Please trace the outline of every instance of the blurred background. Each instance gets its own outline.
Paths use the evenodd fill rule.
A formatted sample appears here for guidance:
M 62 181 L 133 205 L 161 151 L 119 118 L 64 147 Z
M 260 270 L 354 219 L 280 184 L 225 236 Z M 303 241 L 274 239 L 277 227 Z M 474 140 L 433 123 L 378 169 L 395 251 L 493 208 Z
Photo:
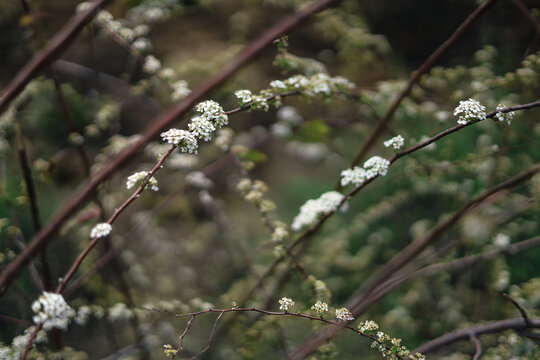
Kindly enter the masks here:
M 266 215 L 236 187 L 247 171 L 252 181 L 258 180 L 269 209 L 268 219 L 289 225 L 305 202 L 334 189 L 344 171 L 410 76 L 482 2 L 467 0 L 415 1 L 411 2 L 350 0 L 319 13 L 289 35 L 287 48 L 270 47 L 209 96 L 228 110 L 238 107 L 235 90 L 264 91 L 272 80 L 321 73 L 343 77 L 357 85 L 352 94 L 321 98 L 302 96 L 283 98 L 283 106 L 265 111 L 250 110 L 231 116 L 228 129 L 214 142 L 201 145 L 198 156 L 175 153 L 156 176 L 160 191 L 146 192 L 116 221 L 111 237 L 90 254 L 77 273 L 84 279 L 67 290 L 66 299 L 75 310 L 88 305 L 92 315 L 36 347 L 35 359 L 61 349 L 57 358 L 108 359 L 164 358 L 163 343 L 176 347 L 187 320 L 141 310 L 142 305 L 183 313 L 212 307 L 229 308 L 234 304 L 278 310 L 280 297 L 293 297 L 296 311 L 307 311 L 318 298 L 337 308 L 343 306 L 370 275 L 410 242 L 421 237 L 473 197 L 534 165 L 540 158 L 538 109 L 517 112 L 511 125 L 490 120 L 471 126 L 395 163 L 388 173 L 348 202 L 348 209 L 330 218 L 301 252 L 300 261 L 311 278 L 285 260 L 246 303 L 239 304 L 266 268 L 298 234 L 288 228 L 289 236 L 277 242 L 262 220 Z M 81 183 L 132 142 L 159 113 L 179 101 L 225 66 L 243 47 L 281 19 L 311 2 L 299 0 L 116 0 L 90 24 L 52 67 L 64 97 L 60 101 L 49 69 L 35 79 L 0 118 L 0 266 L 4 269 L 35 235 L 27 189 L 18 160 L 16 123 L 21 133 L 34 181 L 40 219 L 44 225 Z M 453 112 L 461 99 L 476 98 L 491 112 L 500 103 L 510 106 L 535 101 L 540 93 L 539 35 L 532 24 L 540 21 L 540 3 L 522 0 L 530 19 L 511 1 L 498 1 L 484 12 L 439 62 L 414 86 L 369 154 L 390 158 L 393 153 L 382 142 L 401 133 L 407 148 L 456 124 Z M 359 319 L 376 321 L 386 333 L 400 338 L 410 350 L 449 331 L 485 321 L 519 316 L 502 292 L 520 300 L 534 318 L 540 303 L 539 248 L 502 256 L 459 271 L 447 271 L 406 283 L 373 305 Z M 448 231 L 413 265 L 418 267 L 499 248 L 539 235 L 540 176 L 514 189 L 489 198 Z M 73 15 L 80 2 L 61 0 L 37 1 L 1 0 L 0 5 L 0 87 L 5 89 L 18 71 Z M 219 359 L 284 358 L 321 325 L 307 321 L 242 314 L 225 314 L 211 347 L 202 357 Z M 62 227 L 46 250 L 51 280 L 61 277 L 88 243 L 90 228 L 108 216 L 132 193 L 124 187 L 127 175 L 152 168 L 158 155 L 169 148 L 157 138 L 132 161 L 101 186 L 94 200 Z M 45 266 L 39 256 L 0 300 L 0 313 L 23 322 L 0 319 L 0 342 L 8 346 L 32 322 L 31 302 L 41 294 L 34 275 L 43 271 Z M 535 343 L 512 332 L 482 336 L 485 359 L 534 358 Z M 318 359 L 379 359 L 368 340 L 342 332 L 312 355 Z M 215 315 L 200 316 L 186 337 L 180 357 L 191 357 L 207 345 Z M 465 342 L 440 350 L 433 358 L 470 359 L 475 346 Z M 94 266 L 105 254 L 114 255 L 97 270 Z M 185 130 L 191 114 L 174 125 Z M 26 14 L 23 2 L 32 9 Z

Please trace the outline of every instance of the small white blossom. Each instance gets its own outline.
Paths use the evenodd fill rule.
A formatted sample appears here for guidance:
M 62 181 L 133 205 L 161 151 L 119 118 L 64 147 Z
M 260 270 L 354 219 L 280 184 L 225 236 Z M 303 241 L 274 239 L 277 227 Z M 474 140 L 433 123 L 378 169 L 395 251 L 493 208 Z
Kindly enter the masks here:
M 78 325 L 83 326 L 85 326 L 92 312 L 89 306 L 82 306 L 78 309 L 77 313 L 74 318 L 74 322 Z
M 143 67 L 143 71 L 149 74 L 154 74 L 161 69 L 161 64 L 159 60 L 154 56 L 152 55 L 147 55 L 144 61 Z
M 312 200 L 308 200 L 300 209 L 300 213 L 295 217 L 291 226 L 293 230 L 297 231 L 305 226 L 312 225 L 315 223 L 319 216 L 329 211 L 336 211 L 344 197 L 340 192 L 333 191 L 322 194 L 318 199 Z
M 274 88 L 273 89 L 281 90 L 285 90 L 287 89 L 287 85 L 282 81 L 280 80 L 275 80 L 270 82 L 270 87 Z
M 362 168 L 357 166 L 351 169 L 342 170 L 341 175 L 341 185 L 344 186 L 348 185 L 350 183 L 354 184 L 357 186 L 361 185 L 366 179 L 366 171 Z
M 499 104 L 495 109 L 499 111 L 495 114 L 495 118 L 502 122 L 502 121 L 506 120 L 508 125 L 511 125 L 512 120 L 515 114 L 513 111 L 505 113 L 499 110 L 502 110 L 506 108 L 503 104 Z
M 365 171 L 365 175 L 366 179 L 370 179 L 378 175 L 384 176 L 387 174 L 388 168 L 390 165 L 389 161 L 379 156 L 373 156 L 364 163 L 363 167 Z
M 212 122 L 206 118 L 199 116 L 195 116 L 191 121 L 191 122 L 188 126 L 192 134 L 198 138 L 206 141 L 210 141 L 213 133 L 216 129 Z
M 285 80 L 285 84 L 286 84 L 291 87 L 298 90 L 304 89 L 305 87 L 309 85 L 309 81 L 305 76 L 301 75 L 296 75 Z
M 235 92 L 235 96 L 240 100 L 242 104 L 246 104 L 252 101 L 253 99 L 252 94 L 250 90 L 239 90 Z
M 280 306 L 280 310 L 288 311 L 289 308 L 293 306 L 294 306 L 295 302 L 290 298 L 284 297 L 283 298 L 279 300 Z
M 191 94 L 191 90 L 188 87 L 188 83 L 184 80 L 178 80 L 180 81 L 176 81 L 171 84 L 172 91 L 171 96 L 171 100 L 175 102 L 185 98 L 190 94 Z
M 203 113 L 201 116 L 212 122 L 218 129 L 228 124 L 228 116 L 224 112 L 223 108 L 216 102 L 212 100 L 208 100 L 198 104 L 196 107 L 196 111 Z
M 214 143 L 221 151 L 227 151 L 229 148 L 234 135 L 234 131 L 232 129 L 228 128 L 223 128 L 225 129 L 222 129 L 217 132 L 217 136 Z
M 47 331 L 53 328 L 63 329 L 63 330 L 67 329 L 68 324 L 75 313 L 67 304 L 62 295 L 49 292 L 44 292 L 32 305 L 32 309 L 35 314 L 33 318 L 35 324 L 43 323 L 43 329 Z
M 181 153 L 182 152 L 197 153 L 198 146 L 196 137 L 191 132 L 184 130 L 174 128 L 160 134 L 161 137 L 167 142 L 174 145 L 180 146 Z
M 509 236 L 505 234 L 499 233 L 495 235 L 495 236 L 493 239 L 493 245 L 500 248 L 504 248 L 510 245 L 510 240 L 511 240 Z
M 384 142 L 384 146 L 386 147 L 390 147 L 391 146 L 396 150 L 397 150 L 401 149 L 404 145 L 404 138 L 400 135 L 398 135 Z
M 141 171 L 135 173 L 131 175 L 127 178 L 126 185 L 127 189 L 130 189 L 140 185 L 149 173 L 145 171 Z M 158 191 L 159 189 L 157 185 L 157 180 L 152 176 L 149 181 L 145 187 L 147 189 L 149 189 L 153 191 Z
M 112 231 L 112 227 L 110 224 L 106 223 L 99 223 L 93 227 L 90 233 L 90 237 L 93 238 L 99 238 L 108 236 L 111 232 Z
M 336 309 L 336 318 L 343 321 L 350 321 L 354 320 L 354 317 L 350 311 L 346 308 L 338 308 L 340 309 Z
M 317 301 L 311 308 L 321 315 L 322 315 L 323 312 L 328 312 L 328 307 L 327 303 L 321 301 Z
M 142 37 L 135 40 L 132 44 L 133 47 L 137 50 L 141 52 L 143 52 L 150 51 L 152 48 L 152 44 L 150 40 Z
M 363 332 L 370 331 L 374 331 L 378 329 L 379 327 L 379 325 L 375 322 L 371 320 L 368 320 L 363 323 L 359 324 L 358 329 Z
M 169 67 L 165 68 L 164 68 L 160 71 L 159 76 L 163 79 L 167 81 L 172 79 L 175 75 L 175 73 L 173 69 Z
M 186 183 L 194 187 L 202 189 L 209 189 L 213 187 L 213 183 L 203 172 L 199 171 L 195 171 L 186 175 L 185 180 Z
M 122 303 L 117 303 L 109 309 L 108 312 L 109 319 L 112 321 L 122 320 L 126 320 L 130 319 L 134 317 L 133 311 L 128 308 L 127 308 L 126 304 Z
M 463 125 L 473 121 L 478 121 L 485 120 L 486 116 L 485 107 L 476 100 L 471 98 L 467 99 L 469 100 L 464 101 L 460 101 L 459 105 L 454 112 L 454 116 L 459 115 L 458 124 Z

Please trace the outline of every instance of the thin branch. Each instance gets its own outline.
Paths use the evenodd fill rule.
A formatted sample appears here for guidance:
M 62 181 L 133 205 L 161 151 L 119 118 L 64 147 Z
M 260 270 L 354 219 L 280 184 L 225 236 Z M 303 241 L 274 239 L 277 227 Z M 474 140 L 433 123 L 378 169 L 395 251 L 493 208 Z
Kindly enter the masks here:
M 268 30 L 244 48 L 234 59 L 212 78 L 207 81 L 194 91 L 185 99 L 164 112 L 150 123 L 150 124 L 142 133 L 141 139 L 116 156 L 87 182 L 79 187 L 65 205 L 55 214 L 51 218 L 50 222 L 34 238 L 29 245 L 28 249 L 17 257 L 9 266 L 0 279 L 0 296 L 4 293 L 8 286 L 27 263 L 42 247 L 47 245 L 53 236 L 68 219 L 84 206 L 101 183 L 130 160 L 152 139 L 164 129 L 169 126 L 179 117 L 191 110 L 193 106 L 210 92 L 222 84 L 240 69 L 250 62 L 277 38 L 287 33 L 307 20 L 313 15 L 337 3 L 341 0 L 318 0 L 300 11 L 287 17 Z M 15 84 L 10 87 L 10 92 L 20 92 L 29 79 L 38 72 L 33 70 L 39 63 L 32 65 L 30 70 L 24 71 L 22 80 L 16 80 Z M 60 47 L 57 46 L 47 50 L 41 57 L 48 59 L 54 56 Z M 0 112 L 11 100 L 13 95 L 5 95 L 0 101 Z M 90 10 L 82 15 L 86 15 L 92 11 L 97 11 L 97 7 L 109 0 L 100 0 L 94 4 Z M 55 36 L 51 44 L 59 43 Z
M 193 360 L 201 355 L 207 351 L 210 347 L 211 342 L 214 336 L 218 321 L 220 320 L 224 313 L 225 312 L 221 312 L 217 317 L 214 322 L 207 344 L 203 350 L 197 354 L 191 357 L 190 360 Z
M 91 6 L 84 12 L 74 15 L 64 26 L 47 44 L 44 48 L 40 51 L 24 66 L 10 83 L 0 99 L 0 114 L 5 111 L 8 105 L 23 91 L 26 86 L 37 74 L 61 55 L 64 51 L 74 40 L 87 23 L 89 23 L 101 8 L 113 0 L 98 0 L 91 3 Z
M 480 341 L 478 339 L 474 333 L 471 333 L 469 337 L 470 341 L 475 345 L 475 353 L 472 360 L 479 360 L 482 353 L 482 349 Z
M 464 33 L 480 16 L 483 12 L 493 4 L 497 0 L 489 0 L 482 3 L 475 11 L 471 13 L 446 41 L 439 46 L 413 74 L 403 89 L 394 100 L 384 115 L 380 120 L 374 130 L 370 133 L 357 154 L 351 163 L 351 167 L 359 163 L 365 156 L 385 128 L 386 124 L 390 121 L 393 115 L 400 105 L 402 100 L 407 97 L 413 86 L 420 78 L 426 72 L 451 48 Z
M 503 296 L 508 300 L 517 308 L 521 315 L 527 326 L 530 326 L 530 320 L 527 313 L 526 309 L 514 299 L 509 295 L 505 293 L 503 293 Z
M 520 0 L 513 0 L 514 5 L 520 10 L 523 15 L 531 24 L 535 30 L 536 34 L 540 36 L 540 24 L 538 21 L 531 13 L 524 3 Z
M 299 312 L 293 313 L 285 311 L 286 312 L 276 312 L 255 308 L 241 308 L 219 309 L 210 309 L 194 312 L 179 314 L 175 314 L 167 310 L 163 310 L 154 308 L 147 308 L 141 307 L 142 310 L 168 314 L 177 318 L 187 317 L 190 316 L 192 321 L 196 316 L 212 313 L 219 313 L 221 314 L 233 312 L 254 312 L 270 316 L 274 316 L 297 317 L 321 322 L 343 329 L 347 329 L 378 343 L 383 345 L 387 350 L 391 350 L 391 348 L 385 344 L 383 344 L 374 336 L 366 333 L 356 328 L 347 325 L 347 322 L 339 321 L 334 321 L 328 320 L 322 317 L 317 317 L 305 314 Z M 189 328 L 187 328 L 180 338 L 183 340 L 183 337 Z M 395 354 L 398 359 L 404 359 L 399 354 Z M 181 350 L 182 340 L 179 348 Z
M 413 353 L 418 352 L 425 354 L 431 353 L 456 342 L 469 339 L 472 333 L 476 337 L 485 334 L 498 333 L 512 329 L 517 330 L 531 328 L 540 328 L 540 319 L 531 319 L 529 326 L 527 326 L 522 318 L 511 318 L 513 319 L 508 319 L 489 323 L 459 330 L 449 333 L 428 342 L 413 351 Z

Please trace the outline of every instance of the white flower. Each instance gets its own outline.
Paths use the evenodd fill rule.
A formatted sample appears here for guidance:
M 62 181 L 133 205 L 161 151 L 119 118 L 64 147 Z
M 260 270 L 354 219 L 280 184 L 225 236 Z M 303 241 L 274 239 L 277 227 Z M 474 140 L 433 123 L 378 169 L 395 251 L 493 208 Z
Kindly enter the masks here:
M 370 331 L 374 331 L 378 329 L 379 327 L 379 325 L 375 322 L 371 320 L 368 320 L 361 324 L 359 324 L 358 328 L 363 332 Z
M 35 314 L 33 320 L 35 324 L 43 323 L 43 328 L 47 331 L 53 328 L 63 329 L 63 330 L 67 329 L 68 324 L 75 313 L 67 304 L 62 295 L 49 292 L 43 292 L 41 296 L 32 305 L 32 309 Z
M 174 128 L 160 134 L 161 137 L 167 142 L 174 145 L 180 146 L 181 153 L 182 152 L 197 153 L 198 146 L 196 137 L 190 132 L 185 130 L 177 129 Z
M 144 61 L 143 67 L 143 71 L 149 74 L 154 74 L 158 71 L 159 71 L 161 67 L 161 63 L 160 62 L 157 58 L 152 55 L 147 55 Z
M 384 146 L 386 147 L 390 147 L 391 146 L 396 150 L 398 150 L 404 146 L 404 138 L 400 135 L 398 135 L 384 142 Z
M 366 179 L 370 179 L 378 175 L 385 176 L 390 165 L 389 161 L 379 156 L 373 156 L 364 163 L 363 167 L 365 171 L 365 175 Z
M 209 189 L 213 187 L 213 183 L 203 172 L 199 171 L 195 171 L 186 175 L 185 180 L 186 183 L 194 187 L 202 189 Z
M 185 98 L 190 94 L 191 94 L 191 90 L 188 87 L 188 83 L 184 80 L 180 80 L 172 83 L 171 86 L 172 89 L 171 98 L 172 101 L 178 101 Z
M 146 38 L 141 37 L 141 38 L 136 39 L 132 44 L 133 47 L 137 50 L 141 52 L 150 51 L 152 48 L 152 44 L 150 40 Z
M 196 116 L 191 120 L 191 122 L 188 126 L 192 134 L 198 138 L 206 141 L 210 141 L 212 137 L 212 133 L 216 130 L 215 126 L 207 118 Z
M 164 68 L 160 71 L 159 76 L 163 79 L 167 81 L 167 80 L 171 80 L 175 75 L 175 73 L 173 69 L 169 67 L 165 68 Z
M 90 237 L 93 238 L 99 238 L 108 236 L 111 232 L 112 231 L 112 227 L 110 224 L 106 223 L 99 223 L 93 227 L 90 233 Z
M 354 317 L 350 311 L 346 308 L 338 308 L 340 309 L 336 309 L 336 318 L 343 321 L 350 321 L 354 320 Z
M 321 314 L 324 312 L 328 312 L 328 307 L 327 303 L 320 301 L 318 301 L 310 308 Z
M 459 105 L 454 112 L 454 116 L 459 115 L 458 124 L 463 125 L 473 121 L 478 121 L 485 120 L 486 116 L 485 107 L 480 104 L 477 100 L 470 98 L 465 101 L 460 101 Z
M 510 240 L 511 240 L 509 236 L 505 234 L 499 233 L 495 235 L 495 236 L 493 239 L 493 245 L 500 248 L 504 248 L 510 245 Z
M 285 80 L 285 84 L 299 90 L 304 88 L 309 85 L 309 81 L 305 76 L 301 75 L 296 75 Z
M 196 107 L 196 111 L 203 113 L 201 116 L 212 122 L 218 129 L 223 126 L 228 124 L 228 116 L 224 112 L 223 108 L 216 102 L 212 100 L 208 100 L 198 104 Z
M 290 298 L 284 297 L 283 298 L 279 300 L 280 306 L 280 310 L 288 311 L 289 308 L 293 306 L 294 306 L 295 302 Z
M 92 312 L 89 306 L 81 306 L 78 310 L 76 315 L 74 319 L 74 321 L 77 325 L 84 326 L 85 326 L 87 322 L 89 317 L 92 313 Z
M 366 172 L 363 168 L 359 167 L 353 167 L 355 168 L 343 170 L 341 173 L 341 185 L 344 186 L 348 185 L 350 183 L 354 184 L 357 186 L 361 185 L 366 179 Z
M 287 86 L 283 81 L 279 80 L 275 80 L 270 82 L 270 87 L 275 88 L 273 89 L 286 90 L 287 88 Z
M 496 110 L 500 110 L 495 114 L 495 118 L 502 122 L 503 121 L 506 119 L 508 125 L 511 125 L 512 120 L 515 114 L 516 113 L 512 111 L 510 112 L 504 113 L 500 111 L 506 108 L 503 104 L 499 104 L 496 108 Z
M 223 128 L 225 129 L 222 129 L 217 132 L 217 136 L 215 140 L 215 145 L 222 151 L 227 151 L 229 148 L 234 135 L 234 131 L 232 129 L 228 128 Z
M 141 184 L 148 174 L 148 172 L 144 171 L 134 173 L 127 178 L 126 185 L 127 189 L 130 189 Z M 152 176 L 149 181 L 146 185 L 145 188 L 154 191 L 158 191 L 159 189 L 157 185 L 157 180 Z
M 127 307 L 124 303 L 117 303 L 109 309 L 108 312 L 109 319 L 112 321 L 121 320 L 126 320 L 130 319 L 134 317 L 133 311 L 128 308 Z
M 314 224 L 320 215 L 330 211 L 336 211 L 344 197 L 340 192 L 332 191 L 322 194 L 318 199 L 312 200 L 308 200 L 300 209 L 300 213 L 295 217 L 291 226 L 293 230 L 297 231 L 306 226 Z
M 252 101 L 253 100 L 251 91 L 249 90 L 239 90 L 235 92 L 235 96 L 239 99 L 243 105 Z

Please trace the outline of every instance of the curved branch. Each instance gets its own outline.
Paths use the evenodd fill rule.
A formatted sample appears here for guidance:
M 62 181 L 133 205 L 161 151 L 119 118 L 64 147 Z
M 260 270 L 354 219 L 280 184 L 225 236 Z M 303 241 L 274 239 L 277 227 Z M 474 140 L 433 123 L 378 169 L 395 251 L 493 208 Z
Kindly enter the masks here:
M 517 330 L 523 330 L 529 328 L 540 328 L 540 319 L 530 319 L 529 327 L 525 324 L 525 320 L 521 318 L 514 318 L 492 322 L 487 324 L 475 326 L 459 330 L 449 333 L 430 341 L 414 350 L 413 352 L 420 352 L 424 354 L 433 352 L 441 348 L 456 342 L 470 339 L 471 335 L 476 337 L 484 334 L 497 333 L 512 329 Z

